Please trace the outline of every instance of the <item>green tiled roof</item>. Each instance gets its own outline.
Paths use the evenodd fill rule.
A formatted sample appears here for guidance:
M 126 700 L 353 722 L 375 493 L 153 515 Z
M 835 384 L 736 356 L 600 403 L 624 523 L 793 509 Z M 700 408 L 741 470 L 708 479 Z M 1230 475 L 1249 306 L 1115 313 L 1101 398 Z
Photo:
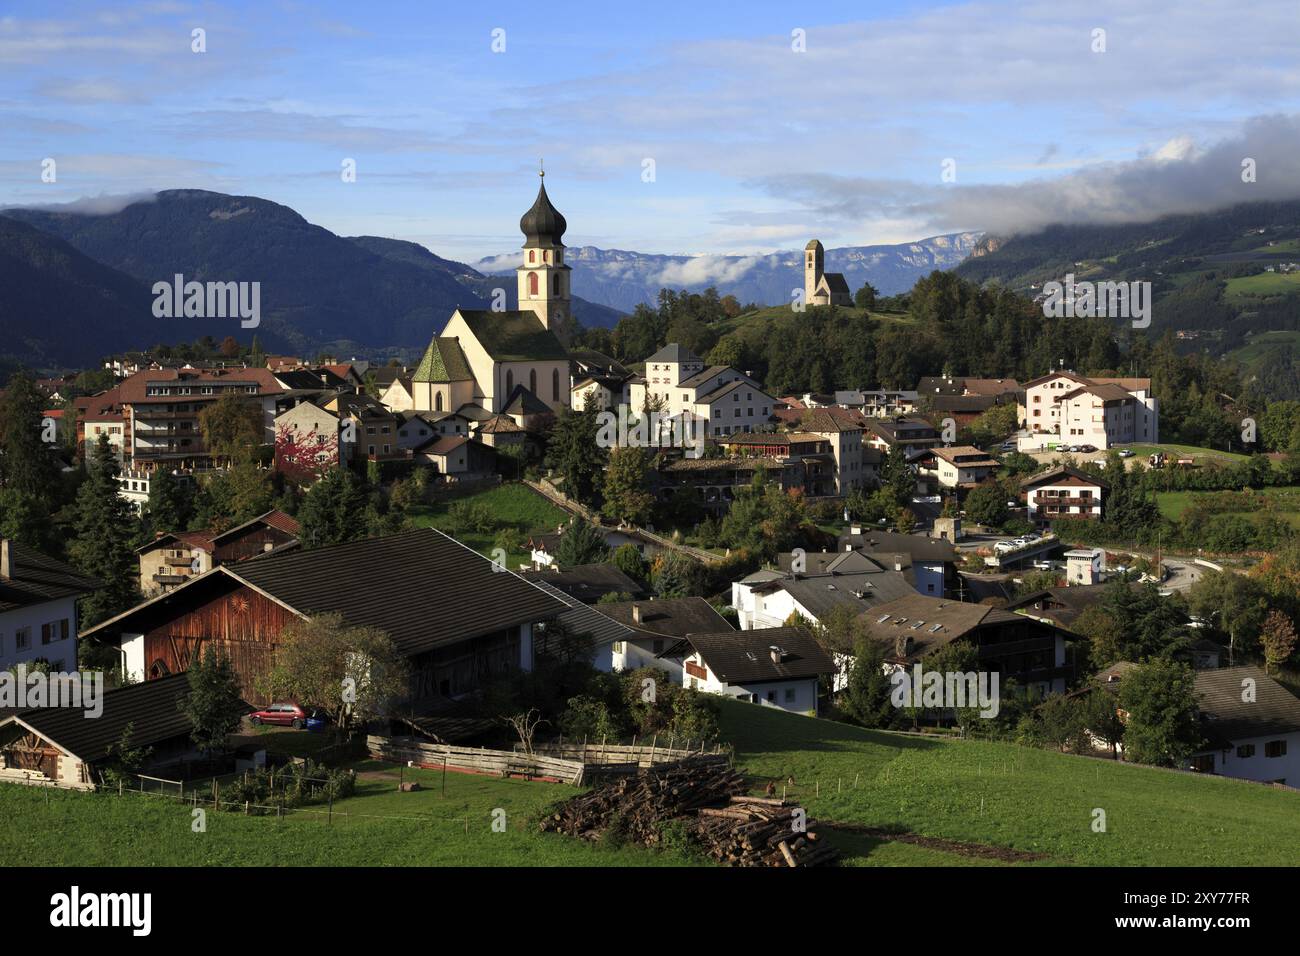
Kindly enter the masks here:
M 413 381 L 424 382 L 446 382 L 472 380 L 472 375 L 464 356 L 455 338 L 433 337 L 413 377 Z
M 533 310 L 494 311 L 461 309 L 459 313 L 487 352 L 495 361 L 567 361 L 568 353 L 554 333 L 543 324 Z

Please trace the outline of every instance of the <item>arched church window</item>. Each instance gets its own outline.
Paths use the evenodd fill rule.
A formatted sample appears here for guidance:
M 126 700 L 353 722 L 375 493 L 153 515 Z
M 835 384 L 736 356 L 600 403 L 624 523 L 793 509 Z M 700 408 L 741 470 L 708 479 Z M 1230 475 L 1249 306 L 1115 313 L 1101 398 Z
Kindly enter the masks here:
M 553 401 L 559 402 L 560 397 L 560 377 L 558 369 L 553 369 L 552 374 L 552 383 Z
M 443 411 L 443 393 L 439 390 L 435 398 L 435 411 Z
M 536 259 L 535 258 L 535 250 L 529 250 L 528 259 L 529 263 L 535 263 Z
M 507 370 L 506 377 L 506 390 L 507 398 L 513 391 L 514 384 L 513 379 L 513 374 L 512 370 Z
M 536 370 L 532 369 L 529 373 L 529 390 L 535 394 L 537 393 L 537 383 Z
M 538 275 L 534 272 L 529 274 L 528 279 L 529 296 L 536 296 L 538 293 Z

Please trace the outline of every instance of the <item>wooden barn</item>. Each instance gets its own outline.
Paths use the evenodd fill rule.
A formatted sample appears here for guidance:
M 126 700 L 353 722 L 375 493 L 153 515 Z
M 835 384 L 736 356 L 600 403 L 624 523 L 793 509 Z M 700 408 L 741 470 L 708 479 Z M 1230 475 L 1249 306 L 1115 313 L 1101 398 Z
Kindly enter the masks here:
M 36 785 L 53 785 L 74 789 L 93 789 L 100 781 L 99 765 L 109 758 L 110 748 L 119 743 L 129 725 L 131 747 L 149 748 L 149 766 L 163 764 L 195 751 L 191 738 L 192 724 L 178 706 L 189 690 L 188 679 L 180 674 L 163 679 L 123 687 L 104 692 L 102 714 L 91 720 L 81 708 L 47 707 L 0 710 L 0 781 Z
M 231 565 L 222 565 L 85 632 L 82 638 L 118 649 L 124 673 L 141 680 L 154 680 L 183 671 L 210 646 L 229 657 L 241 679 L 244 696 L 254 704 L 270 703 L 257 689 L 258 678 L 272 666 L 281 631 L 291 622 L 324 613 L 338 612 L 350 626 L 371 626 L 387 632 L 410 665 L 413 679 L 406 704 L 415 709 L 472 692 L 488 674 L 533 667 L 532 626 L 568 610 L 565 604 L 437 530 L 423 529 L 387 537 L 372 538 L 321 549 L 275 553 Z

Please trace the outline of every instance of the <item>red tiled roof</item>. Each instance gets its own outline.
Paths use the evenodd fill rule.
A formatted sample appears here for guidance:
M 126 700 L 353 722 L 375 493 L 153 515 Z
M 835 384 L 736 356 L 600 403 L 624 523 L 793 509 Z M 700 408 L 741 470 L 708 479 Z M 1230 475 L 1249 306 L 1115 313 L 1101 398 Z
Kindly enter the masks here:
M 122 404 L 138 404 L 160 402 L 176 402 L 177 395 L 153 396 L 146 395 L 149 384 L 189 384 L 201 386 L 211 384 L 223 385 L 233 383 L 257 385 L 259 395 L 278 394 L 285 391 L 268 368 L 207 369 L 189 368 L 162 368 L 139 371 L 126 379 L 116 388 Z M 211 396 L 183 396 L 192 400 Z

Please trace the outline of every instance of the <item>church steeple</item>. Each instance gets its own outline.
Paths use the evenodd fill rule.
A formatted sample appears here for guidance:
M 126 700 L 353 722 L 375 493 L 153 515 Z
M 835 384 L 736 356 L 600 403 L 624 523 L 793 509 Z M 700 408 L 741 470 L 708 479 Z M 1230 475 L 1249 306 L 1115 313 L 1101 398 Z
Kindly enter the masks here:
M 562 238 L 567 226 L 565 218 L 550 202 L 544 185 L 545 168 L 539 168 L 539 176 L 542 180 L 536 199 L 520 220 L 520 228 L 525 237 L 523 262 L 517 271 L 519 309 L 532 309 L 547 328 L 559 328 L 570 313 L 570 267 L 564 263 L 564 247 Z

